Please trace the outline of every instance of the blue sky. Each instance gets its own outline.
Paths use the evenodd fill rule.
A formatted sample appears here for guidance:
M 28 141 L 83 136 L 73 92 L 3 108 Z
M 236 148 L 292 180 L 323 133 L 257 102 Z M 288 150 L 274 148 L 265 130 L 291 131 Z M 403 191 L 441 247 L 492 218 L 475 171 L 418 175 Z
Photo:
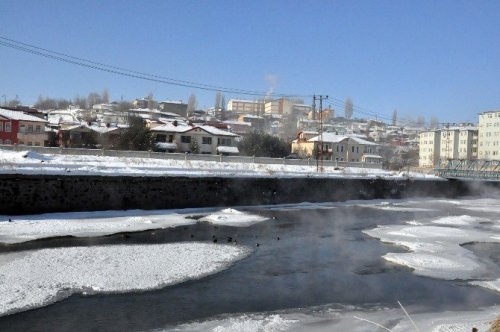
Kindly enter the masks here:
M 270 1 L 180 1 L 126 1 L 0 0 L 1 25 L 0 36 L 93 61 L 165 77 L 221 87 L 265 92 L 272 88 L 270 77 L 274 77 L 276 93 L 300 95 L 327 94 L 338 112 L 343 115 L 343 103 L 348 96 L 354 101 L 354 117 L 368 117 L 366 113 L 376 113 L 378 117 L 389 119 L 396 108 L 400 118 L 436 117 L 442 122 L 478 121 L 478 113 L 500 108 L 500 1 Z M 115 75 L 37 56 L 0 45 L 0 95 L 12 100 L 17 94 L 23 103 L 34 103 L 39 95 L 69 99 L 108 89 L 112 100 L 130 100 L 153 93 L 157 100 L 173 99 L 186 101 L 192 92 L 197 96 L 200 108 L 214 106 L 215 92 L 158 83 Z M 252 96 L 225 93 L 226 101 L 232 98 L 254 99 Z M 313 101 L 308 96 L 304 101 L 309 104 Z

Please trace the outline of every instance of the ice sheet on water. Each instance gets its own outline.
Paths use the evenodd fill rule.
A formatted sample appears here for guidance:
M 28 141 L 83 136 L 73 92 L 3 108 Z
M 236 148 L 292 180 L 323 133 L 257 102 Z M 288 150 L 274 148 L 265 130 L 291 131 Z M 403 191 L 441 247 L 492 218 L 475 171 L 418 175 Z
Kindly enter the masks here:
M 389 261 L 412 268 L 415 274 L 436 278 L 451 280 L 456 279 L 468 280 L 473 279 L 486 279 L 491 278 L 491 271 L 485 262 L 480 259 L 471 251 L 464 248 L 462 244 L 473 242 L 500 242 L 497 229 L 491 223 L 477 227 L 481 222 L 489 221 L 489 219 L 467 215 L 438 217 L 437 219 L 412 221 L 411 224 L 382 226 L 363 232 L 382 241 L 407 247 L 411 252 L 407 253 L 388 253 L 382 257 Z M 498 291 L 498 287 L 489 287 Z M 480 284 L 487 287 L 488 283 Z M 473 205 L 472 201 L 467 204 Z M 483 204 L 481 199 L 479 204 Z
M 493 290 L 499 293 L 500 293 L 500 279 L 495 279 L 497 280 L 485 281 L 474 281 L 470 282 L 470 284 L 479 286 Z
M 0 243 L 19 243 L 44 238 L 64 236 L 89 237 L 108 235 L 123 232 L 134 232 L 188 225 L 198 223 L 195 219 L 187 217 L 192 213 L 209 214 L 203 220 L 216 224 L 244 227 L 269 219 L 261 216 L 232 209 L 226 209 L 210 214 L 213 209 L 187 209 L 185 210 L 153 210 L 149 211 L 141 210 L 56 213 L 10 217 L 6 216 L 0 216 Z M 9 219 L 14 220 L 9 223 Z
M 96 293 L 141 291 L 159 288 L 212 274 L 222 270 L 232 263 L 248 255 L 250 250 L 244 247 L 231 245 L 218 245 L 203 243 L 180 243 L 176 244 L 103 246 L 85 247 L 55 248 L 1 255 L 0 266 L 0 316 L 43 306 L 69 296 L 74 293 Z
M 228 226 L 249 226 L 253 224 L 267 220 L 268 218 L 263 216 L 250 214 L 230 208 L 228 208 L 208 215 L 200 219 L 200 221 L 204 221 L 212 223 L 212 224 Z
M 155 331 L 188 331 L 193 332 L 204 331 L 234 331 L 257 332 L 285 331 L 318 332 L 345 331 L 355 332 L 382 331 L 383 329 L 377 327 L 374 322 L 394 332 L 414 331 L 414 327 L 400 308 L 375 307 L 367 308 L 334 306 L 336 308 L 311 308 L 297 309 L 275 312 L 247 314 L 238 314 L 183 324 L 175 327 Z M 500 306 L 488 307 L 471 312 L 435 312 L 412 314 L 412 307 L 406 308 L 420 331 L 444 332 L 457 331 L 470 332 L 473 326 L 484 332 L 489 326 L 489 322 L 495 319 L 500 311 Z
M 133 210 L 131 211 L 114 211 L 70 213 L 60 213 L 11 217 L 12 222 L 8 222 L 9 217 L 5 216 L 0 216 L 0 243 L 19 243 L 44 238 L 63 236 L 87 237 L 108 235 L 123 232 L 134 232 L 155 229 L 166 228 L 197 223 L 192 219 L 188 219 L 183 215 L 166 210 L 148 211 Z

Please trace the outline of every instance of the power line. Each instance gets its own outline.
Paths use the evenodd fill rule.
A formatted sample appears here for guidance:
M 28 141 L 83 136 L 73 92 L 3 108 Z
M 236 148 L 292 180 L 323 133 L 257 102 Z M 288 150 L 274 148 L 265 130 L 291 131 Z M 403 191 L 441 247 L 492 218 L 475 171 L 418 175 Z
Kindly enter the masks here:
M 297 97 L 301 98 L 312 97 L 311 95 L 281 94 L 231 88 L 175 79 L 157 75 L 105 64 L 98 62 L 54 51 L 0 36 L 0 45 L 21 51 L 27 53 L 83 67 L 113 74 L 165 84 L 204 90 L 213 91 L 217 91 L 234 94 L 238 94 L 256 96 L 262 96 L 267 95 L 275 97 Z

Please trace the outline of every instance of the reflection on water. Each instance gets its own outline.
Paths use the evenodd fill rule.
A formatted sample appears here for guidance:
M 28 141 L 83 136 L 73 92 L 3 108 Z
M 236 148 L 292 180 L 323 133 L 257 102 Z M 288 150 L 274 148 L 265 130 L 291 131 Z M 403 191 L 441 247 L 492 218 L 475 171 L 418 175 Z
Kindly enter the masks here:
M 380 257 L 389 252 L 405 252 L 404 248 L 384 244 L 360 232 L 381 225 L 402 223 L 418 219 L 465 214 L 459 207 L 441 202 L 412 202 L 413 209 L 374 209 L 367 206 L 339 206 L 329 209 L 305 209 L 281 210 L 274 208 L 252 208 L 252 213 L 259 213 L 271 217 L 268 221 L 245 228 L 214 226 L 206 223 L 169 229 L 89 239 L 66 238 L 39 241 L 0 248 L 2 252 L 50 247 L 108 244 L 159 243 L 186 241 L 205 241 L 250 246 L 255 250 L 249 257 L 220 273 L 203 279 L 149 292 L 100 296 L 75 296 L 44 308 L 0 318 L 0 331 L 58 331 L 81 330 L 133 331 L 161 328 L 197 319 L 202 319 L 226 313 L 257 312 L 309 307 L 334 303 L 367 307 L 378 305 L 394 306 L 398 300 L 408 305 L 416 304 L 428 310 L 468 309 L 491 305 L 499 301 L 499 294 L 476 287 L 466 286 L 465 282 L 439 280 L 415 276 L 409 269 L 386 262 Z M 472 250 L 485 260 L 498 265 L 500 250 L 499 246 L 483 247 L 470 244 Z

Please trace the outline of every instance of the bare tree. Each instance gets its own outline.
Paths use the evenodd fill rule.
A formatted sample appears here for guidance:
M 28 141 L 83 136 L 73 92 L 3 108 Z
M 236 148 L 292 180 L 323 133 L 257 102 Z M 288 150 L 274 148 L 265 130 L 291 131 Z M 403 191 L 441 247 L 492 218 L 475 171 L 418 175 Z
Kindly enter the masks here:
M 155 105 L 154 96 L 152 92 L 148 94 L 147 99 L 147 105 L 148 109 L 154 109 L 155 107 Z
M 192 115 L 192 113 L 196 110 L 197 106 L 197 99 L 194 93 L 192 93 L 189 97 L 187 107 L 188 116 Z
M 393 112 L 392 117 L 392 124 L 394 127 L 397 123 L 398 112 L 396 108 Z
M 109 102 L 109 92 L 107 88 L 105 88 L 104 90 L 103 88 L 102 95 L 102 102 L 108 104 Z
M 102 98 L 100 94 L 96 92 L 90 92 L 87 98 L 87 104 L 88 108 L 92 108 L 93 106 L 93 105 L 102 103 Z
M 78 94 L 72 101 L 72 104 L 77 106 L 83 109 L 87 109 L 87 99 L 79 96 Z
M 417 118 L 416 125 L 419 127 L 424 127 L 425 123 L 425 117 L 423 115 L 419 115 Z
M 15 99 L 13 99 L 7 102 L 7 106 L 13 108 L 17 107 L 17 106 L 21 105 L 21 101 L 19 99 L 17 95 L 16 95 Z
M 353 103 L 351 99 L 352 98 L 347 98 L 346 102 L 345 103 L 345 116 L 347 119 L 351 119 L 353 115 Z
M 221 109 L 222 99 L 222 93 L 219 91 L 216 92 L 214 107 L 216 111 Z
M 439 122 L 437 118 L 438 117 L 431 117 L 430 124 L 430 128 L 433 129 L 437 129 L 438 127 Z

